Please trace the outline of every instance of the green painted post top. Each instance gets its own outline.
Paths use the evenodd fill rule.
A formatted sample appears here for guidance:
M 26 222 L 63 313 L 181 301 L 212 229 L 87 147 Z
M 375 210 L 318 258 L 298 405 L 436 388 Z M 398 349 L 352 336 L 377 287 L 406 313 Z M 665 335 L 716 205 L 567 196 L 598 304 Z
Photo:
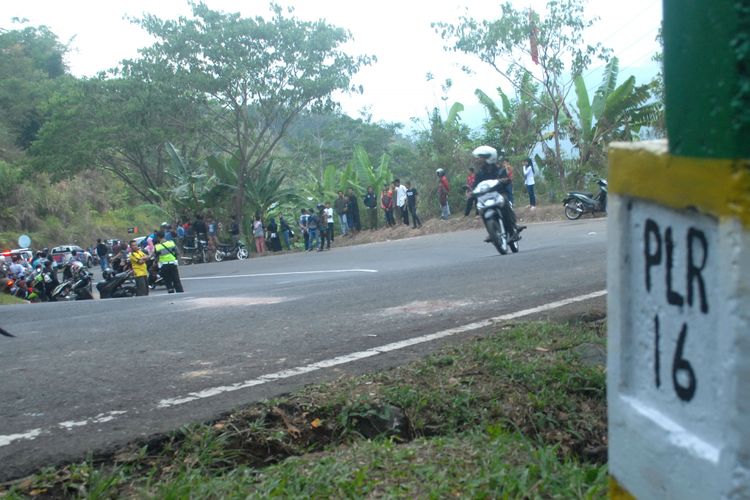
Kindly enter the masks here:
M 666 119 L 670 153 L 681 156 L 709 158 L 750 159 L 750 0 L 664 0 L 664 64 Z

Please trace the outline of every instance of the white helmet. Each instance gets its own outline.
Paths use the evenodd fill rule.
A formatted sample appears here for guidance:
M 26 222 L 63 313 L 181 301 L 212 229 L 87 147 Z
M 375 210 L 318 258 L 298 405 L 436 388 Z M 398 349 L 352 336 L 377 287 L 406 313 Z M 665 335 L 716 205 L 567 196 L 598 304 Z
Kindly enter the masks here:
M 84 264 L 79 261 L 74 261 L 71 265 L 71 272 L 73 276 L 77 277 L 84 269 Z
M 445 175 L 445 171 L 443 168 L 439 168 L 435 171 L 437 175 L 437 176 L 441 177 Z
M 481 158 L 485 159 L 488 163 L 493 164 L 497 163 L 497 150 L 494 148 L 486 145 L 482 145 L 473 150 L 472 153 L 474 157 Z

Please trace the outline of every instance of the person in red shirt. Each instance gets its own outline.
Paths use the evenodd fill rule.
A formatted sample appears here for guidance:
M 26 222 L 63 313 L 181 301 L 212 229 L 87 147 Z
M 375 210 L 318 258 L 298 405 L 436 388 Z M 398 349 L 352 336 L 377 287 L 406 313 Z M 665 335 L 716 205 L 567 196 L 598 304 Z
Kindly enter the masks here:
M 384 210 L 385 214 L 386 225 L 390 227 L 394 226 L 395 224 L 393 213 L 394 204 L 393 199 L 393 194 L 388 184 L 384 184 L 383 189 L 381 193 L 381 208 Z
M 443 168 L 438 168 L 436 171 L 439 181 L 438 188 L 438 196 L 441 209 L 441 220 L 447 220 L 450 215 L 450 211 L 448 203 L 448 196 L 450 189 L 449 182 Z
M 472 207 L 476 207 L 476 198 L 472 195 L 472 191 L 474 187 L 475 183 L 475 171 L 474 167 L 469 167 L 468 172 L 466 179 L 466 183 L 464 188 L 466 193 L 466 204 L 464 214 L 466 217 L 470 214 Z M 479 212 L 475 210 L 477 216 Z

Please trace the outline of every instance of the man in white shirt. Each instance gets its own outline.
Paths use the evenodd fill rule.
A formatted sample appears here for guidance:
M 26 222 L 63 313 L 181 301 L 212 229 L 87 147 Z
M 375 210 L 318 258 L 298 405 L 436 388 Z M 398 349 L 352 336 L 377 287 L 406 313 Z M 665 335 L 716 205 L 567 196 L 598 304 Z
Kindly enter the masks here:
M 407 203 L 407 188 L 401 184 L 399 179 L 394 179 L 394 189 L 396 196 L 396 204 L 399 209 L 401 213 L 402 222 L 407 226 L 409 226 L 409 219 Z
M 330 242 L 334 242 L 334 210 L 332 207 L 330 202 L 326 202 L 324 211 L 327 225 L 328 229 L 327 236 L 330 241 L 328 246 L 330 249 Z

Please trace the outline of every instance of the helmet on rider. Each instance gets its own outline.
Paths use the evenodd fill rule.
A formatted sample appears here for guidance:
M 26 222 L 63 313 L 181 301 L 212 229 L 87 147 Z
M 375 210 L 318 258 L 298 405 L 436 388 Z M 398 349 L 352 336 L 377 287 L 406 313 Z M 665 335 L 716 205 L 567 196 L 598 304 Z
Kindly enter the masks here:
M 445 175 L 445 171 L 443 168 L 439 168 L 435 170 L 437 177 L 441 177 Z
M 83 271 L 84 267 L 83 263 L 79 261 L 74 261 L 71 265 L 71 274 L 75 277 L 76 277 Z
M 498 155 L 496 149 L 490 146 L 483 145 L 476 148 L 472 151 L 472 155 L 477 158 L 481 158 L 485 160 L 488 164 L 493 164 L 497 163 L 497 159 Z
M 316 208 L 318 211 L 322 211 L 325 207 L 325 205 L 321 203 L 320 203 L 316 205 Z

